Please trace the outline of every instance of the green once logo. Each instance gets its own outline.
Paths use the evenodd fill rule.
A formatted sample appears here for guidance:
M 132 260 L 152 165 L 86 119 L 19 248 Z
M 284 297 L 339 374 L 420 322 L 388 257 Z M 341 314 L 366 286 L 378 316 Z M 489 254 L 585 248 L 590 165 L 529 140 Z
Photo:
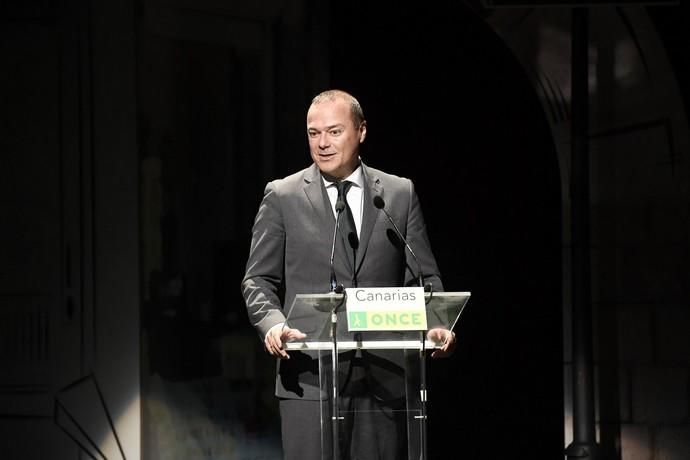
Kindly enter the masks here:
M 363 312 L 350 312 L 350 318 L 349 323 L 352 328 L 361 329 L 367 328 L 367 313 L 362 311 Z
M 422 324 L 421 318 L 419 313 L 402 312 L 398 311 L 399 312 L 379 313 L 372 313 L 370 318 L 373 325 L 380 327 L 392 328 L 399 327 L 403 327 L 418 326 Z
M 426 326 L 425 318 L 423 312 L 399 310 L 400 311 L 373 312 L 357 311 L 349 312 L 348 317 L 348 325 L 351 330 L 423 330 Z

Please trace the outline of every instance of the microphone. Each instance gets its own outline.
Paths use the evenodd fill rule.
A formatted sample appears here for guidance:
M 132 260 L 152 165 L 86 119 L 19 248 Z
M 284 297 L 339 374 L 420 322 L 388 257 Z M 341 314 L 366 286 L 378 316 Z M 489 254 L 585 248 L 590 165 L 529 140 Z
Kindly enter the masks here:
M 406 239 L 402 234 L 390 215 L 385 208 L 385 203 L 383 199 L 380 195 L 376 195 L 373 199 L 373 203 L 376 208 L 382 210 L 385 214 L 392 225 L 399 239 L 403 242 L 405 246 L 412 256 L 416 263 L 418 272 L 417 274 L 418 282 L 420 287 L 425 288 L 421 265 L 417 257 L 408 243 Z
M 345 203 L 341 196 L 336 201 L 335 207 L 336 215 L 336 222 L 334 228 L 333 235 L 331 252 L 330 257 L 330 285 L 331 291 L 339 294 L 343 292 L 343 286 L 337 284 L 337 281 L 334 268 L 334 252 L 335 248 L 337 231 L 339 224 L 340 217 L 342 212 L 345 208 Z

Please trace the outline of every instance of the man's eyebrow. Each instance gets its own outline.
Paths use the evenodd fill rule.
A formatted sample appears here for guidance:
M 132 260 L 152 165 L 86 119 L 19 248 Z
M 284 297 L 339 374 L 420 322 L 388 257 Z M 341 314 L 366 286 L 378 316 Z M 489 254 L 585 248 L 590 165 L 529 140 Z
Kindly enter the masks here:
M 336 128 L 343 128 L 345 125 L 341 123 L 337 123 L 339 124 L 330 125 L 325 127 L 324 130 L 327 131 Z M 309 130 L 319 131 L 319 129 L 315 127 L 308 127 L 308 131 Z

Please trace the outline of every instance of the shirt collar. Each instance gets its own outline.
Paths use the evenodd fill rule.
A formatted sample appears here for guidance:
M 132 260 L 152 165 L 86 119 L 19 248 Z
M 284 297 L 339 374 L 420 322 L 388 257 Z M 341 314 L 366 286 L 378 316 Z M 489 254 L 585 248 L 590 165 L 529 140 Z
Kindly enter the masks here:
M 356 169 L 346 178 L 343 180 L 347 180 L 358 186 L 359 188 L 363 188 L 363 180 L 361 162 Z M 322 174 L 321 176 L 323 181 L 326 188 L 336 183 L 328 180 Z

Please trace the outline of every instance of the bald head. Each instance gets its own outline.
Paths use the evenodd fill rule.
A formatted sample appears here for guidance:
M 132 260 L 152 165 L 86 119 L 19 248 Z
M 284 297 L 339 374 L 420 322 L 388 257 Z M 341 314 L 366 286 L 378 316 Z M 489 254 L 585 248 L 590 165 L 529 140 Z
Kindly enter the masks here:
M 325 102 L 333 102 L 339 99 L 345 101 L 349 105 L 352 118 L 355 126 L 358 126 L 365 121 L 364 115 L 361 106 L 356 98 L 350 94 L 344 91 L 336 89 L 332 89 L 320 93 L 313 98 L 311 102 L 312 106 Z

